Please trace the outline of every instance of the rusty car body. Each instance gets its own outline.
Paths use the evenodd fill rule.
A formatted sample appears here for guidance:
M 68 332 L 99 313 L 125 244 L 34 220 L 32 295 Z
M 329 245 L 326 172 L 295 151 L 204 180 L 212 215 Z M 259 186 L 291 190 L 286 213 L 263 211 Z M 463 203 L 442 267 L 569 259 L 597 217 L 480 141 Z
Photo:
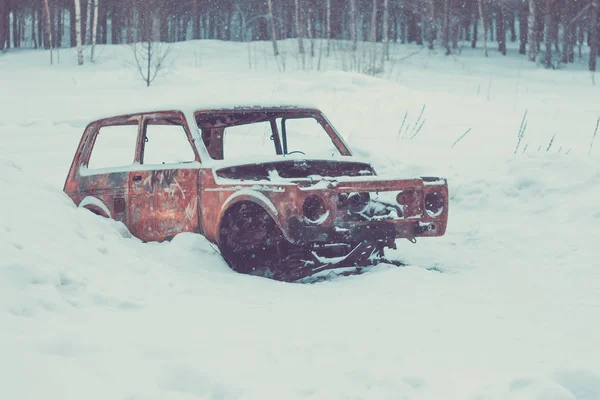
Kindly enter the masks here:
M 372 263 L 382 256 L 386 247 L 395 248 L 396 239 L 441 236 L 445 233 L 448 216 L 448 188 L 445 179 L 422 177 L 408 179 L 379 177 L 370 163 L 357 159 L 341 136 L 318 108 L 279 107 L 237 107 L 225 109 L 173 110 L 142 112 L 100 119 L 90 123 L 83 133 L 64 186 L 64 191 L 76 204 L 97 214 L 123 222 L 134 236 L 144 241 L 165 241 L 182 232 L 198 232 L 217 245 L 227 263 L 237 272 L 258 274 L 277 279 L 291 281 L 328 269 Z M 113 147 L 109 147 L 109 159 L 120 151 L 124 156 L 123 165 L 91 166 L 90 161 L 109 127 L 117 131 Z M 161 158 L 176 140 L 186 149 L 186 157 Z M 120 130 L 127 130 L 131 149 L 127 149 L 119 135 Z M 154 131 L 167 130 L 166 139 L 155 143 Z M 310 154 L 309 148 L 317 143 L 324 143 L 324 151 Z M 254 147 L 259 147 L 265 154 L 258 154 Z M 155 158 L 150 159 L 150 145 Z

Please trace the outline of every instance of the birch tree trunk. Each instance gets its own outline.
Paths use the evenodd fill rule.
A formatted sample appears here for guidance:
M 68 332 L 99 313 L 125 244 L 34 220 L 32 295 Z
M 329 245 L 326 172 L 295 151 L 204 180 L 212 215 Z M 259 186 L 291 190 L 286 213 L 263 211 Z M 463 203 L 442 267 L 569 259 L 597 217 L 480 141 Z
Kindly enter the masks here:
M 74 0 L 75 9 L 76 33 L 77 52 L 78 60 L 78 65 L 83 65 L 84 61 L 83 52 L 82 42 L 81 21 L 81 7 L 80 0 Z M 45 0 L 47 5 L 48 0 Z
M 426 23 L 426 39 L 428 43 L 428 50 L 434 50 L 434 44 L 436 32 L 435 1 L 428 1 L 424 3 L 425 7 L 425 11 L 426 17 L 425 19 Z
M 92 12 L 94 4 L 93 3 L 94 0 L 88 0 L 87 9 L 86 8 L 87 13 L 85 29 L 85 34 L 83 44 L 89 44 L 91 41 L 92 18 Z
M 529 0 L 529 6 L 528 29 L 528 44 L 529 48 L 528 57 L 529 61 L 536 62 L 536 53 L 537 49 L 536 38 L 536 11 L 535 0 Z
M 487 38 L 487 32 L 485 20 L 485 16 L 483 10 L 483 0 L 478 0 L 478 4 L 479 14 L 481 21 L 483 34 L 482 32 L 483 42 L 483 44 L 485 57 L 488 57 Z M 533 1 L 535 0 L 531 0 L 529 1 Z
M 295 0 L 295 20 L 296 32 L 298 40 L 299 52 L 300 54 L 304 54 L 303 32 L 303 24 L 301 24 L 300 19 L 300 11 L 299 0 Z
M 311 57 L 315 57 L 314 44 L 314 39 L 312 23 L 312 16 L 313 10 L 309 0 L 309 4 L 307 12 L 307 35 L 309 39 L 310 43 L 310 53 Z
M 92 62 L 94 62 L 95 52 L 95 48 L 97 37 L 98 18 L 99 0 L 93 0 L 94 2 L 94 14 L 92 26 L 91 37 L 91 54 L 90 58 Z
M 383 11 L 383 32 L 382 39 L 384 44 L 383 57 L 387 60 L 389 60 L 389 0 L 384 0 Z
M 552 30 L 552 23 L 553 25 L 552 16 L 552 0 L 546 0 L 545 21 L 546 32 L 545 37 L 545 42 L 546 48 L 544 62 L 544 66 L 549 69 L 552 65 L 552 37 L 553 39 Z
M 193 0 L 192 15 L 193 20 L 192 23 L 192 38 L 196 40 L 200 39 L 200 22 L 199 13 L 198 0 Z M 269 0 L 269 5 L 270 3 L 271 0 Z
M 19 18 L 19 13 L 18 11 L 13 9 L 12 16 L 13 16 L 12 21 L 13 43 L 13 48 L 19 48 L 20 46 L 19 30 L 18 26 Z
M 504 5 L 500 4 L 497 9 L 497 15 L 496 22 L 497 34 L 496 34 L 499 47 L 499 51 L 502 55 L 506 55 L 506 37 L 505 18 L 503 6 Z
M 31 32 L 30 32 L 34 47 L 34 49 L 38 49 L 38 45 L 35 28 L 36 26 L 36 18 L 37 10 L 33 7 L 31 14 Z M 0 43 L 0 49 L 2 49 L 2 47 L 3 43 Z M 1 21 L 2 16 L 1 15 L 1 10 L 0 12 L 0 19 Z M 0 11 L 1 9 L 1 1 L 0 3 Z M 1 22 L 0 21 L 0 26 L 1 26 Z M 0 36 L 1 38 L 1 33 Z
M 52 66 L 53 62 L 53 49 L 52 28 L 50 13 L 50 10 L 48 0 L 44 0 L 44 4 L 46 17 L 46 27 L 50 52 L 50 63 Z
M 57 18 L 57 32 L 56 30 L 57 38 L 55 47 L 60 48 L 63 46 L 63 42 L 64 22 L 64 9 L 63 7 L 59 5 L 58 7 Z
M 43 48 L 43 41 L 44 31 L 43 27 L 44 23 L 44 17 L 43 19 L 44 13 L 44 3 L 43 1 L 38 4 L 37 11 L 37 16 L 36 21 L 37 27 L 36 31 L 37 37 L 37 41 L 39 48 Z M 2 34 L 0 32 L 0 44 L 1 42 L 1 36 Z M 1 26 L 1 21 L 0 24 Z
M 279 53 L 277 42 L 277 37 L 276 32 L 275 21 L 273 17 L 273 9 L 272 0 L 267 0 L 268 6 L 268 17 L 270 25 L 271 31 L 271 37 L 273 48 L 275 58 L 276 57 L 280 54 Z
M 569 56 L 572 51 L 573 47 L 573 28 L 571 23 L 570 25 L 570 21 L 573 16 L 573 8 L 571 4 L 565 4 L 562 11 L 561 18 L 563 26 L 563 47 L 562 62 L 566 64 L 570 60 Z
M 524 7 L 519 10 L 519 54 L 526 54 L 527 38 L 527 20 Z
M 6 29 L 5 28 L 6 14 L 7 12 L 5 0 L 0 0 L 0 50 L 1 52 L 4 48 L 6 40 L 5 37 L 5 33 Z
M 450 13 L 449 6 L 449 0 L 445 0 L 444 5 L 443 28 L 442 26 L 443 34 L 442 32 L 443 40 L 443 44 L 446 49 L 446 55 L 451 54 L 450 43 L 450 37 L 449 14 Z M 479 0 L 481 5 L 482 0 Z M 487 55 L 487 48 L 486 50 L 486 57 Z
M 477 43 L 478 29 L 479 22 L 478 19 L 478 13 L 477 11 L 473 11 L 473 19 L 472 17 L 473 25 L 473 31 L 471 45 L 472 49 L 476 48 Z
M 589 38 L 590 45 L 589 66 L 589 71 L 594 72 L 596 71 L 598 52 L 599 40 L 598 35 L 599 28 L 598 13 L 599 15 L 598 9 L 600 6 L 600 4 L 597 2 L 590 7 L 590 14 L 589 27 L 590 31 Z
M 370 40 L 373 44 L 374 43 L 376 42 L 377 22 L 377 0 L 373 0 L 372 15 L 371 13 Z
M 327 52 L 327 53 L 328 58 L 330 54 L 331 40 L 331 0 L 326 0 L 326 26 Z
M 511 32 L 510 38 L 511 42 L 516 42 L 517 38 L 516 33 L 516 31 L 515 12 L 511 9 L 505 9 L 504 16 L 505 14 L 505 20 L 508 22 L 509 28 Z M 505 2 L 504 4 L 500 6 L 507 6 Z
M 350 0 L 351 9 L 350 13 L 351 15 L 351 19 L 350 23 L 351 25 L 350 29 L 351 33 L 351 39 L 353 43 L 353 50 L 355 51 L 357 50 L 358 30 L 357 9 L 357 5 L 356 0 Z

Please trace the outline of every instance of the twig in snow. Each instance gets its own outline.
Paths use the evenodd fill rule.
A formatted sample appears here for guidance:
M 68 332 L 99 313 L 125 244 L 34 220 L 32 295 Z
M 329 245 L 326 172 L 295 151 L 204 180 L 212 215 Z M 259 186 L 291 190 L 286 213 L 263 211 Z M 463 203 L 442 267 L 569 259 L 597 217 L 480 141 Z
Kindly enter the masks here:
M 451 148 L 452 148 L 468 134 L 471 130 L 471 128 L 469 128 L 466 132 L 461 135 L 451 146 Z
M 594 133 L 592 137 L 592 139 L 590 145 L 589 154 L 587 155 L 591 156 L 593 146 L 595 138 L 598 132 L 598 130 L 600 123 L 600 116 L 597 121 L 597 122 Z
M 522 153 L 523 155 L 526 151 L 528 147 L 528 144 L 526 144 L 523 149 Z
M 556 134 L 555 133 L 552 137 L 546 150 L 547 153 L 551 148 L 555 138 Z
M 527 127 L 527 116 L 528 110 L 526 109 L 521 123 L 517 137 L 518 139 L 514 154 L 517 154 L 518 151 L 525 133 L 525 131 Z
M 405 113 L 401 126 L 398 132 L 397 139 L 399 138 L 405 125 L 408 113 L 408 109 Z

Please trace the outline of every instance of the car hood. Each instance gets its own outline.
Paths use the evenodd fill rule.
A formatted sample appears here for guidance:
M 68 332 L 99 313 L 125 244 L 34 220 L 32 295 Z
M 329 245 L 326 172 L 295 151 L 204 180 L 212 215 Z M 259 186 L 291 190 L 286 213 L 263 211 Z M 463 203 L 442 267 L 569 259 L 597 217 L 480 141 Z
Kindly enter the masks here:
M 375 171 L 369 163 L 358 161 L 324 160 L 323 159 L 296 159 L 261 162 L 243 163 L 215 169 L 217 177 L 227 179 L 257 181 L 270 181 L 303 179 L 315 177 L 350 177 L 371 176 L 375 175 Z

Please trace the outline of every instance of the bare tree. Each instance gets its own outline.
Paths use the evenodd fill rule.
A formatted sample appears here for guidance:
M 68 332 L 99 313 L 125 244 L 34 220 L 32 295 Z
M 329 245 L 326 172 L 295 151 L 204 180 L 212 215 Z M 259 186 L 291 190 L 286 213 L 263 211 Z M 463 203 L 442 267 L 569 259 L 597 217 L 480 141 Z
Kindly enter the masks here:
M 136 67 L 142 80 L 146 83 L 147 87 L 154 81 L 159 73 L 164 69 L 166 61 L 171 49 L 169 44 L 157 42 L 153 42 L 149 36 L 144 42 L 130 44 Z
M 600 25 L 598 20 L 600 3 L 595 0 L 590 8 L 589 19 L 589 24 L 590 34 L 589 38 L 590 46 L 589 65 L 589 69 L 592 73 L 596 71 L 597 60 L 598 56 L 599 37 L 599 25 Z
M 330 54 L 331 40 L 331 0 L 326 0 L 326 32 L 327 38 L 326 36 L 327 42 L 327 56 L 331 55 Z
M 83 44 L 87 45 L 91 43 L 92 29 L 92 13 L 94 6 L 94 0 L 88 0 L 86 8 L 87 13 L 86 13 L 85 34 L 83 41 Z
M 299 0 L 295 0 L 295 19 L 296 33 L 298 40 L 299 52 L 300 54 L 304 54 L 303 31 L 303 24 L 301 23 L 300 10 Z
M 567 2 L 563 8 L 563 12 L 562 16 L 564 32 L 563 55 L 562 59 L 563 63 L 574 62 L 574 49 L 576 41 L 576 27 L 574 23 L 575 19 L 575 15 L 576 9 L 577 4 L 571 2 Z
M 355 51 L 357 50 L 358 30 L 358 25 L 357 4 L 357 0 L 350 0 L 350 4 L 351 8 L 350 13 L 350 19 L 351 19 L 350 23 L 351 27 L 350 26 L 351 37 L 353 44 L 353 50 Z
M 371 17 L 370 32 L 370 40 L 373 44 L 374 43 L 376 42 L 377 34 L 377 0 L 373 0 Z
M 50 52 L 50 63 L 52 66 L 53 62 L 53 46 L 52 27 L 50 15 L 50 10 L 48 0 L 44 0 L 44 4 L 46 17 L 46 27 Z
M 449 22 L 450 13 L 449 0 L 444 0 L 444 6 L 443 23 L 442 27 L 443 33 L 443 44 L 446 49 L 446 55 L 451 54 L 450 43 L 450 37 L 449 39 L 450 31 L 450 20 Z M 486 50 L 487 52 L 487 47 Z
M 497 8 L 496 21 L 496 34 L 498 45 L 499 52 L 503 55 L 506 55 L 506 37 L 505 16 L 504 3 L 500 3 Z
M 383 13 L 383 32 L 382 38 L 384 44 L 383 57 L 389 60 L 389 0 L 384 0 Z
M 545 41 L 546 49 L 545 53 L 544 64 L 546 68 L 550 68 L 552 65 L 552 27 L 553 23 L 552 18 L 553 4 L 553 0 L 546 0 L 545 21 L 546 32 L 545 37 Z
M 276 32 L 275 21 L 273 17 L 273 9 L 272 0 L 267 0 L 268 6 L 268 17 L 270 25 L 271 31 L 271 38 L 273 47 L 274 55 L 274 56 L 278 56 L 279 52 L 277 42 L 277 37 Z
M 76 39 L 77 45 L 78 65 L 83 65 L 84 61 L 83 52 L 82 42 L 81 19 L 81 7 L 80 0 L 73 0 L 75 7 Z M 45 0 L 47 5 L 48 0 Z
M 488 57 L 487 38 L 487 32 L 485 19 L 483 3 L 483 0 L 478 0 L 478 4 L 479 14 L 481 20 L 482 28 L 482 33 L 484 52 L 485 56 Z M 533 1 L 535 0 L 530 0 Z
M 95 49 L 97 37 L 98 23 L 99 0 L 93 0 L 94 4 L 94 14 L 92 23 L 91 36 L 91 52 L 90 59 L 93 63 L 94 62 L 95 58 Z
M 519 54 L 523 54 L 523 55 L 527 53 L 527 16 L 525 7 L 521 7 L 518 12 L 519 26 Z
M 200 39 L 200 24 L 198 0 L 193 0 L 192 13 L 192 35 L 193 39 Z M 269 5 L 271 5 L 271 0 L 269 0 Z
M 5 24 L 7 23 L 7 17 L 6 19 L 8 13 L 6 0 L 0 0 L 0 52 L 4 49 L 6 41 L 7 41 L 5 36 L 6 30 Z
M 536 40 L 537 36 L 535 26 L 536 28 L 536 7 L 535 0 L 529 0 L 529 6 L 528 29 L 528 40 L 529 50 L 528 55 L 529 61 L 536 62 L 536 55 L 537 47 Z
M 315 53 L 314 48 L 315 43 L 314 39 L 312 23 L 313 11 L 311 0 L 308 0 L 309 6 L 308 4 L 307 16 L 306 21 L 307 19 L 307 35 L 309 39 L 310 43 L 310 53 L 311 57 L 315 57 Z
M 425 11 L 424 9 L 425 17 L 425 33 L 428 46 L 429 51 L 434 49 L 434 44 L 436 33 L 436 24 L 435 5 L 435 1 L 424 1 Z

